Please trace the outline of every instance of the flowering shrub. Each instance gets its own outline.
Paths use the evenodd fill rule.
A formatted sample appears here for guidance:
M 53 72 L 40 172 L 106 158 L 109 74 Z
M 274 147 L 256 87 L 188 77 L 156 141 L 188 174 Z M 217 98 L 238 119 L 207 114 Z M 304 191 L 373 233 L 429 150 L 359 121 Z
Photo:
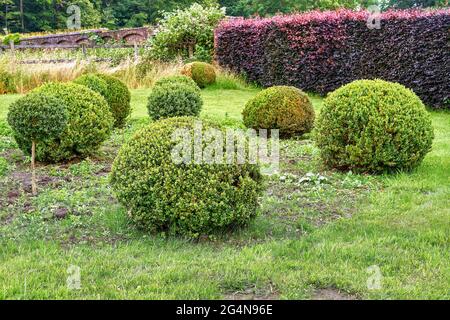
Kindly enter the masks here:
M 164 60 L 170 60 L 180 56 L 184 58 L 203 60 L 210 61 L 213 54 L 214 44 L 214 30 L 220 21 L 224 16 L 224 11 L 217 6 L 213 5 L 205 8 L 199 4 L 195 3 L 185 10 L 178 10 L 169 13 L 165 13 L 155 36 L 150 39 L 150 55 L 154 58 Z
M 246 75 L 249 80 L 255 81 L 266 87 L 277 85 L 292 85 L 304 90 L 325 94 L 357 79 L 372 79 L 377 78 L 398 82 L 415 91 L 427 105 L 450 108 L 450 83 L 448 79 L 450 71 L 449 39 L 450 9 L 433 11 L 408 10 L 404 11 L 392 11 L 381 14 L 380 19 L 381 29 L 372 29 L 368 28 L 369 13 L 365 11 L 355 12 L 346 10 L 323 12 L 316 11 L 303 14 L 276 17 L 268 19 L 235 19 L 223 22 L 216 30 L 216 59 L 222 66 Z

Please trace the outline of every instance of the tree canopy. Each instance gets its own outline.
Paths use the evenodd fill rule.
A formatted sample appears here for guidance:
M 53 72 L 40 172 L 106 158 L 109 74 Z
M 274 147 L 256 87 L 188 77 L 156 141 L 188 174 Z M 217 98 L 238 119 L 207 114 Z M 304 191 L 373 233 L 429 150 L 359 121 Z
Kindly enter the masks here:
M 105 27 L 110 28 L 138 27 L 149 24 L 155 24 L 163 15 L 163 11 L 168 12 L 189 7 L 196 2 L 203 5 L 210 4 L 218 4 L 227 9 L 226 15 L 250 17 L 255 15 L 268 16 L 280 13 L 318 9 L 333 9 L 342 7 L 355 9 L 378 3 L 384 9 L 390 8 L 437 7 L 448 6 L 448 0 L 35 0 L 31 1 L 19 0 L 0 0 L 0 23 L 2 31 L 15 32 L 30 32 L 59 30 L 67 28 L 66 24 L 68 17 L 72 14 L 67 12 L 69 5 L 78 5 L 81 10 L 81 28 Z

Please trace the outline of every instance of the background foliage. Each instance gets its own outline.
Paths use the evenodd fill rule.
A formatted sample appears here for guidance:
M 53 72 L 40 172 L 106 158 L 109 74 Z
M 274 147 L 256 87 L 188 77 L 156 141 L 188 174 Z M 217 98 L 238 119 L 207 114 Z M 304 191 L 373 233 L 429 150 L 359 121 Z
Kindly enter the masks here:
M 316 9 L 350 8 L 355 9 L 379 2 L 383 9 L 393 8 L 431 7 L 448 5 L 448 0 L 317 0 L 313 1 L 307 0 L 214 0 L 81 0 L 35 0 L 31 1 L 19 0 L 0 0 L 0 24 L 2 29 L 6 28 L 12 32 L 25 32 L 48 31 L 66 28 L 67 9 L 72 3 L 80 6 L 82 13 L 81 19 L 83 28 L 102 27 L 114 28 L 137 27 L 147 24 L 153 24 L 164 15 L 161 12 L 187 8 L 195 2 L 203 5 L 216 4 L 227 8 L 227 15 L 248 17 L 254 15 L 266 16 L 275 14 L 279 12 L 286 13 Z
M 194 4 L 186 9 L 165 13 L 160 23 L 155 36 L 149 40 L 151 46 L 150 57 L 163 60 L 170 60 L 179 57 L 197 60 L 209 60 L 213 56 L 214 46 L 214 30 L 225 16 L 224 11 L 217 6 L 202 6 L 198 4 Z
M 249 80 L 255 81 L 266 87 L 277 85 L 290 85 L 309 91 L 324 94 L 357 79 L 372 79 L 377 78 L 400 83 L 414 90 L 427 105 L 450 108 L 450 83 L 447 78 L 450 73 L 449 38 L 450 10 L 426 11 L 410 10 L 383 13 L 381 17 L 382 29 L 369 29 L 367 25 L 368 13 L 363 11 L 357 12 L 342 10 L 322 13 L 318 12 L 266 19 L 252 19 L 248 20 L 236 19 L 223 23 L 216 31 L 216 58 L 221 65 L 246 75 Z

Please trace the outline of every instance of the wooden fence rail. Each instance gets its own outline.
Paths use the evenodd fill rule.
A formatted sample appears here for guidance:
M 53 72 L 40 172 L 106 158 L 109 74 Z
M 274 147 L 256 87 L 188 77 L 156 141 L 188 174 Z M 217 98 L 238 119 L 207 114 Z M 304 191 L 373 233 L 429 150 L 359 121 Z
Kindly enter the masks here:
M 9 50 L 12 55 L 14 55 L 16 50 L 25 50 L 29 49 L 34 50 L 50 50 L 59 49 L 66 50 L 81 49 L 85 58 L 88 57 L 87 53 L 87 49 L 111 49 L 130 48 L 134 48 L 134 58 L 136 62 L 139 58 L 139 48 L 145 46 L 136 42 L 132 44 L 125 43 L 123 44 L 116 44 L 110 45 L 106 44 L 102 45 L 90 44 L 83 43 L 74 45 L 75 44 L 60 44 L 38 45 L 25 44 L 23 45 L 19 44 L 17 45 L 12 42 L 11 41 L 10 45 L 0 45 L 0 54 Z M 47 60 L 34 60 L 18 61 L 18 63 L 23 64 L 55 63 L 62 63 L 73 62 L 77 59 L 49 59 Z M 97 58 L 93 61 L 109 61 L 109 59 L 105 58 Z
M 128 48 L 139 47 L 139 44 L 129 44 L 107 45 L 100 45 L 80 44 L 76 45 L 70 44 L 66 44 L 44 45 L 28 45 L 30 44 L 24 45 L 19 44 L 17 45 L 12 44 L 8 45 L 0 45 L 0 49 L 5 50 L 15 50 L 38 49 L 79 49 L 84 47 L 87 48 L 103 48 L 107 49 L 122 48 Z

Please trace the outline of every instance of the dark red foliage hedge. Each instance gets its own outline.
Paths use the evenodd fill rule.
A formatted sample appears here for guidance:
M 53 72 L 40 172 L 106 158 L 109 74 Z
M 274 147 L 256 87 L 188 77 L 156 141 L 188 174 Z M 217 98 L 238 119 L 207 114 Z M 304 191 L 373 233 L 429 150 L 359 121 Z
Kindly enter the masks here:
M 345 10 L 326 12 L 312 12 L 289 16 L 279 16 L 267 19 L 235 19 L 222 22 L 215 32 L 216 58 L 220 65 L 246 75 L 249 80 L 257 82 L 266 87 L 277 85 L 293 85 L 304 90 L 325 94 L 343 85 L 358 79 L 372 79 L 377 78 L 400 83 L 414 90 L 427 105 L 450 108 L 450 9 L 434 11 L 421 11 L 417 10 L 391 11 L 380 15 L 381 29 L 369 29 L 367 25 L 369 13 L 365 11 L 356 12 Z

